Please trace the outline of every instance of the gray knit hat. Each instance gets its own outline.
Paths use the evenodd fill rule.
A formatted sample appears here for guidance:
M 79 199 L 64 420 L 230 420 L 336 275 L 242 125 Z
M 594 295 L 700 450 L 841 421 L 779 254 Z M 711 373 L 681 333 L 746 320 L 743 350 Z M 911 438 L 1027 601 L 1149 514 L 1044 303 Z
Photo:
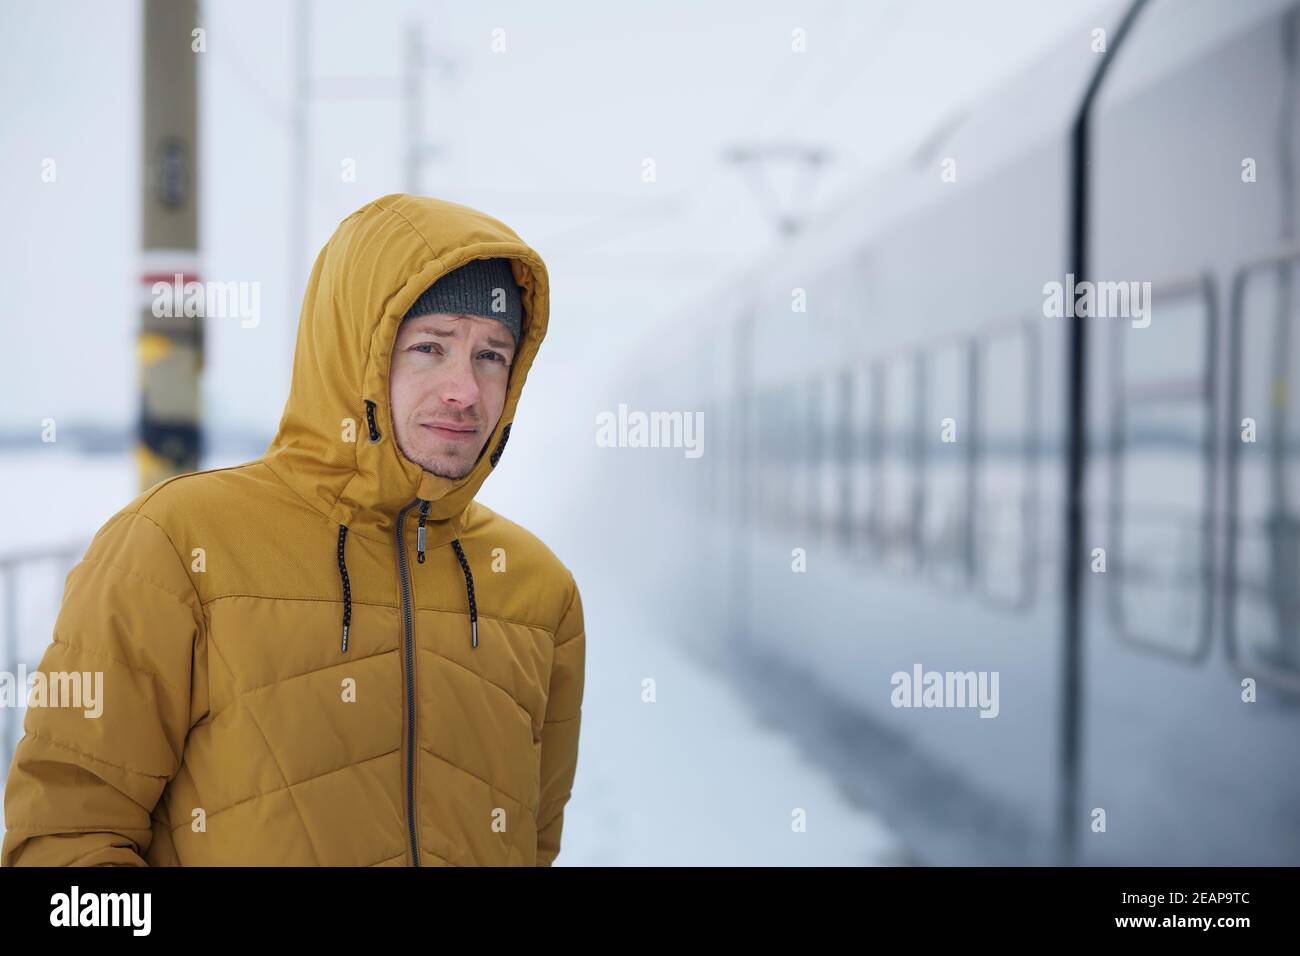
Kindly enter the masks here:
M 513 277 L 509 260 L 504 258 L 472 260 L 440 278 L 419 297 L 404 317 L 403 321 L 419 315 L 435 313 L 468 314 L 497 319 L 509 329 L 517 346 L 521 332 L 522 310 L 520 290 Z M 494 303 L 500 305 L 502 309 L 494 311 Z

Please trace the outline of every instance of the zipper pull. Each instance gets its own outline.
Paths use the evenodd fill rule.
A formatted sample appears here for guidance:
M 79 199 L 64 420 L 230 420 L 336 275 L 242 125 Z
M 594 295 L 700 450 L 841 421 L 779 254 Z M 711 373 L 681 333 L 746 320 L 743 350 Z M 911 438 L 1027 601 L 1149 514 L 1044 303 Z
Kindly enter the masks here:
M 417 535 L 417 559 L 418 563 L 423 564 L 425 560 L 426 533 L 425 524 L 431 504 L 430 500 L 424 500 L 421 505 Z

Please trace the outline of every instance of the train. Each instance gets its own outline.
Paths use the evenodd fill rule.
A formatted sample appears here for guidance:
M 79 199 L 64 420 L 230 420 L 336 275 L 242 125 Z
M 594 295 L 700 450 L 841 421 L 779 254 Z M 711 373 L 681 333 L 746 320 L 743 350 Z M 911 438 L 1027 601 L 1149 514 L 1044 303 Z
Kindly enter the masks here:
M 1300 5 L 1294 0 L 1125 0 L 1102 8 L 1022 73 L 948 120 L 910 157 L 812 214 L 799 231 L 674 322 L 676 347 L 652 361 L 641 351 L 616 392 L 631 408 L 700 410 L 704 453 L 626 454 L 618 501 L 641 503 L 622 531 L 644 570 L 636 584 L 665 624 L 736 682 L 757 709 L 899 833 L 917 863 L 948 865 L 1300 865 L 1300 329 L 1296 329 L 1300 152 Z M 997 712 L 972 706 L 976 682 L 993 675 Z M 934 672 L 935 706 L 921 706 L 916 686 Z

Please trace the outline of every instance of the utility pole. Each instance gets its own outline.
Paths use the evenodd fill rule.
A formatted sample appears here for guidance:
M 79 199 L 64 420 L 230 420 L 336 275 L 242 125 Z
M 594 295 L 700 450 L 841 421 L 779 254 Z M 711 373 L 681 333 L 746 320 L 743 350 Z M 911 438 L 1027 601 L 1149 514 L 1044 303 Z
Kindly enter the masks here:
M 417 20 L 409 21 L 403 29 L 404 40 L 401 77 L 367 75 L 323 77 L 314 76 L 311 65 L 309 0 L 297 0 L 295 11 L 296 82 L 292 108 L 292 140 L 290 180 L 292 184 L 290 219 L 290 288 L 297 291 L 299 282 L 305 282 L 308 272 L 304 255 L 307 241 L 308 198 L 311 186 L 309 113 L 312 102 L 319 100 L 392 99 L 400 96 L 403 116 L 403 188 L 415 195 L 421 191 L 420 169 L 438 150 L 424 139 L 423 123 L 424 107 L 422 72 L 429 65 L 438 66 L 443 79 L 454 79 L 458 68 L 454 59 L 430 51 L 423 42 L 423 25 Z M 294 351 L 297 322 L 289 326 L 291 357 Z M 299 300 L 294 300 L 290 314 L 296 313 Z
M 307 275 L 304 252 L 306 244 L 308 198 L 310 187 L 309 150 L 310 50 L 310 17 L 308 0 L 295 0 L 295 92 L 291 114 L 292 134 L 290 182 L 291 186 L 291 206 L 289 236 L 289 307 L 285 316 L 289 318 L 297 314 L 301 300 L 298 283 L 306 281 Z M 297 321 L 286 321 L 289 361 L 285 367 L 292 369 L 298 325 Z M 285 395 L 289 390 L 290 379 L 285 383 Z
M 136 455 L 141 490 L 147 489 L 165 478 L 197 470 L 201 453 L 200 382 L 204 350 L 202 316 L 185 316 L 183 291 L 187 283 L 198 282 L 198 150 L 197 61 L 193 46 L 197 22 L 197 0 L 143 0 L 143 159 L 141 295 L 143 299 L 138 341 L 140 395 Z M 169 304 L 162 315 L 155 315 L 157 302 Z M 154 292 L 161 283 L 171 288 L 167 293 Z
M 402 91 L 405 120 L 404 183 L 408 193 L 419 195 L 422 191 L 421 172 L 424 165 L 438 155 L 439 147 L 425 140 L 423 119 L 425 107 L 423 91 L 423 74 L 430 67 L 436 67 L 445 82 L 455 82 L 459 67 L 456 60 L 428 48 L 424 42 L 423 24 L 413 19 L 405 28 L 406 42 Z
M 404 128 L 405 137 L 404 176 L 407 191 L 418 196 L 420 189 L 421 152 L 424 144 L 421 119 L 423 114 L 422 85 L 419 73 L 424 54 L 422 32 L 419 24 L 413 21 L 408 28 L 406 35 L 403 84 L 405 121 Z

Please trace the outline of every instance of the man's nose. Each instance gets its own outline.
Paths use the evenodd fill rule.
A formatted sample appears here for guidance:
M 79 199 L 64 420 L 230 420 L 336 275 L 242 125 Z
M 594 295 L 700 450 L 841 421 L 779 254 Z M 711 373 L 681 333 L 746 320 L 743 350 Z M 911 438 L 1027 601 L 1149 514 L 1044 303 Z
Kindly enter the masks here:
M 447 373 L 440 386 L 440 398 L 445 402 L 469 408 L 477 403 L 480 393 L 472 364 L 467 355 L 444 367 Z

